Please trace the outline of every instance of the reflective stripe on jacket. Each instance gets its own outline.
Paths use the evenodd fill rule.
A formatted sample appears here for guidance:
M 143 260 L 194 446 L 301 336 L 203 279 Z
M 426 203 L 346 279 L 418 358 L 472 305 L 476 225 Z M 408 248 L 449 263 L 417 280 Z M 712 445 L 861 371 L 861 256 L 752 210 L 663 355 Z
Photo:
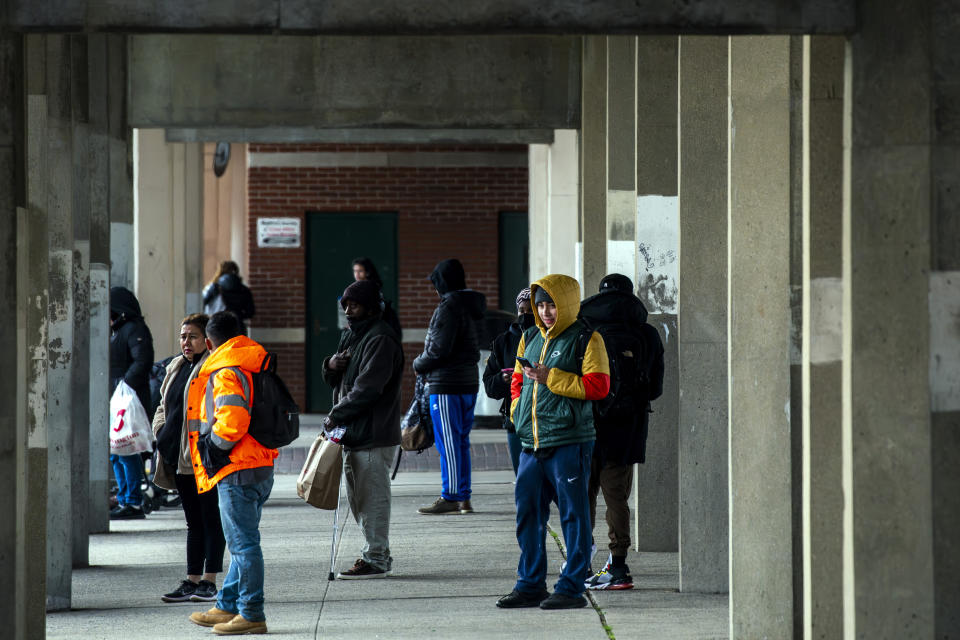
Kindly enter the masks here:
M 187 405 L 187 428 L 189 432 L 190 452 L 199 493 L 211 490 L 223 477 L 240 470 L 271 466 L 279 451 L 263 446 L 247 433 L 250 423 L 250 404 L 252 400 L 252 371 L 259 371 L 266 353 L 262 346 L 245 336 L 238 336 L 227 341 L 211 353 L 195 378 L 190 382 Z M 210 443 L 228 454 L 230 462 L 212 477 L 208 477 L 197 446 L 198 438 L 210 433 Z

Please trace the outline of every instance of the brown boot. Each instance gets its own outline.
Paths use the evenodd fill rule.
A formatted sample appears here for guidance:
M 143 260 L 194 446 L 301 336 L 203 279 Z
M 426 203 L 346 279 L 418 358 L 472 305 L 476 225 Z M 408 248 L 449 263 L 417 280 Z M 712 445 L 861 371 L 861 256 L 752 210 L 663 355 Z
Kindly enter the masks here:
M 469 514 L 474 512 L 470 500 L 465 500 L 460 502 L 460 514 Z
M 213 627 L 213 633 L 219 635 L 267 634 L 267 626 L 265 621 L 254 622 L 247 620 L 241 615 L 236 615 L 233 619 L 228 622 L 224 622 L 217 624 Z
M 448 500 L 440 497 L 432 504 L 418 508 L 418 513 L 428 515 L 459 515 L 461 512 L 460 502 Z
M 190 621 L 198 625 L 206 627 L 212 627 L 217 624 L 231 621 L 237 614 L 222 610 L 215 607 L 205 612 L 195 612 L 190 615 Z

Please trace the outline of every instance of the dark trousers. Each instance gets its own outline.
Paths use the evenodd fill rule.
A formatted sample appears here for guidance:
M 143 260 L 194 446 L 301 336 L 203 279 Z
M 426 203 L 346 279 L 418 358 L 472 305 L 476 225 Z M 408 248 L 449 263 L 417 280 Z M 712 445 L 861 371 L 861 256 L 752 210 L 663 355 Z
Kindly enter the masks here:
M 628 500 L 632 489 L 633 465 L 620 465 L 609 463 L 601 465 L 598 456 L 594 456 L 592 461 L 589 487 L 590 503 L 591 529 L 595 526 L 598 493 L 602 490 L 606 507 L 605 519 L 608 527 L 609 547 L 611 555 L 626 557 L 631 544 L 630 531 L 630 515 Z
M 522 448 L 521 441 L 514 431 L 507 431 L 507 444 L 512 466 L 516 477 L 518 471 L 520 455 Z
M 584 581 L 590 564 L 591 531 L 589 515 L 588 484 L 593 442 L 558 446 L 550 457 L 539 459 L 527 452 L 521 452 L 515 492 L 517 512 L 517 538 L 521 552 L 515 590 L 527 592 L 536 592 L 545 589 L 547 572 L 546 529 L 551 502 L 556 498 L 562 531 L 567 552 L 567 562 L 555 586 L 555 591 L 570 596 L 580 595 L 585 590 Z
M 226 543 L 222 527 L 219 505 L 218 493 L 215 489 L 198 495 L 195 476 L 176 473 L 175 478 L 176 486 L 179 494 L 187 525 L 187 575 L 201 575 L 205 573 L 218 573 L 223 571 L 223 558 Z

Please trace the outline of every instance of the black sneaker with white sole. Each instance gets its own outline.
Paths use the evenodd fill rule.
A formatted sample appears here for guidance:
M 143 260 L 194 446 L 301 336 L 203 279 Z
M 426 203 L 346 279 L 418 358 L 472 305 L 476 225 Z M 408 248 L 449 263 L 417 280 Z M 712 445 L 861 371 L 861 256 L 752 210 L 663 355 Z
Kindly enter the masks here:
M 218 590 L 215 583 L 207 580 L 202 580 L 196 585 L 196 589 L 190 598 L 191 601 L 198 602 L 212 602 L 217 600 Z
M 177 589 L 160 597 L 163 602 L 173 603 L 190 601 L 192 596 L 197 591 L 197 584 L 196 584 L 189 580 L 184 580 Z
M 123 505 L 109 511 L 109 520 L 144 519 L 145 515 L 144 509 L 141 506 L 127 505 Z
M 626 590 L 634 588 L 633 581 L 627 566 L 615 567 L 607 565 L 604 569 L 591 577 L 585 581 L 585 588 L 589 590 Z

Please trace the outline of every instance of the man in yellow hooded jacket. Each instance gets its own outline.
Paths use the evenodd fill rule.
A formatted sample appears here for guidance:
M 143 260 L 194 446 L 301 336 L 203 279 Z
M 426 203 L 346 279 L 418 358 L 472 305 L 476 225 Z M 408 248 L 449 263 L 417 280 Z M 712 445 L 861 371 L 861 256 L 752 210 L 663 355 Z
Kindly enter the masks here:
M 522 446 L 516 482 L 517 538 L 521 550 L 517 581 L 512 592 L 497 601 L 500 608 L 539 607 L 543 609 L 565 609 L 585 606 L 584 579 L 589 570 L 592 528 L 590 519 L 588 487 L 595 434 L 591 401 L 605 398 L 610 388 L 609 365 L 602 337 L 596 331 L 584 336 L 587 345 L 581 351 L 577 346 L 585 327 L 577 318 L 580 301 L 580 287 L 576 280 L 564 275 L 549 275 L 531 285 L 536 327 L 525 331 L 519 344 L 511 391 L 511 416 Z M 550 502 L 557 501 L 568 560 L 551 595 L 547 592 L 545 536 Z
M 253 384 L 252 373 L 260 371 L 267 353 L 261 345 L 243 335 L 239 318 L 230 311 L 214 313 L 206 326 L 207 344 L 210 354 L 197 375 L 190 383 L 187 399 L 187 424 L 191 457 L 199 493 L 217 489 L 224 535 L 231 555 L 230 564 L 215 606 L 208 611 L 191 613 L 190 620 L 198 625 L 210 627 L 219 635 L 267 633 L 264 611 L 264 563 L 260 542 L 259 525 L 263 505 L 269 497 L 274 482 L 273 463 L 279 452 L 262 445 L 249 434 Z

